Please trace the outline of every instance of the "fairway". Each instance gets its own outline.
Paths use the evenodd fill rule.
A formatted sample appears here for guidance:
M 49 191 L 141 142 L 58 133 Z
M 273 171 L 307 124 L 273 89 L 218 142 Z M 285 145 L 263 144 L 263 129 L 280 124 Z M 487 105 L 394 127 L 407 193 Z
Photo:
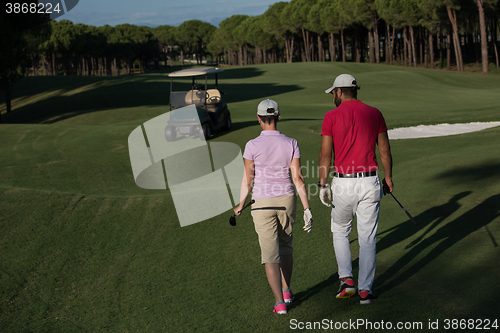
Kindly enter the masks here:
M 309 200 L 314 218 L 313 232 L 304 233 L 302 215 L 298 214 L 294 237 L 294 269 L 291 287 L 296 296 L 286 316 L 271 313 L 274 302 L 260 259 L 260 250 L 249 209 L 240 215 L 234 228 L 227 223 L 232 211 L 181 229 L 169 190 L 144 190 L 135 185 L 128 152 L 128 136 L 137 126 L 168 111 L 170 80 L 165 72 L 105 78 L 68 76 L 28 77 L 13 86 L 13 113 L 5 114 L 5 102 L 0 97 L 0 109 L 4 123 L 0 125 L 0 332 L 286 332 L 293 328 L 292 322 L 345 322 L 361 320 L 390 323 L 410 323 L 405 332 L 431 331 L 428 324 L 438 321 L 440 332 L 445 331 L 446 320 L 490 319 L 499 321 L 500 264 L 500 127 L 461 135 L 392 141 L 394 194 L 420 224 L 416 228 L 392 198 L 382 198 L 377 245 L 377 268 L 373 290 L 379 300 L 368 306 L 359 305 L 359 298 L 334 299 L 339 285 L 330 229 L 330 213 L 315 194 L 323 115 L 334 107 L 331 96 L 324 93 L 339 73 L 354 74 L 361 88 L 358 99 L 381 110 L 389 128 L 427 124 L 500 121 L 500 76 L 353 63 L 285 63 L 227 68 L 219 76 L 219 85 L 230 110 L 233 123 L 232 131 L 216 131 L 209 142 L 233 142 L 243 149 L 246 142 L 260 134 L 255 111 L 260 100 L 270 97 L 279 103 L 282 117 L 277 129 L 299 141 L 304 177 L 312 192 Z M 355 227 L 350 235 L 354 260 L 359 250 Z M 175 82 L 178 91 L 190 86 L 190 78 Z M 352 264 L 357 277 L 357 258 Z

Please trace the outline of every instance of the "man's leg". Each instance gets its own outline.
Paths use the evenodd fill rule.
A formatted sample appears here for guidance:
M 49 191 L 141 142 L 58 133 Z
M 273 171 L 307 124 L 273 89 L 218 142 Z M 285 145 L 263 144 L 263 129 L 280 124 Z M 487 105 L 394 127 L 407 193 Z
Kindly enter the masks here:
M 364 198 L 359 202 L 356 214 L 357 218 L 358 240 L 360 248 L 359 255 L 359 266 L 358 289 L 370 291 L 374 281 L 376 261 L 376 238 L 378 223 L 379 212 L 380 208 L 381 190 L 380 181 L 378 177 L 368 177 L 361 180 L 362 186 L 359 195 Z
M 358 240 L 360 248 L 359 253 L 359 269 L 358 286 L 359 290 L 371 290 L 374 281 L 376 261 L 376 237 L 378 222 L 379 203 L 375 203 L 367 204 L 361 203 L 358 207 L 358 211 L 362 212 L 357 214 L 358 236 Z
M 331 215 L 331 229 L 333 237 L 333 242 L 338 268 L 338 273 L 340 278 L 348 277 L 352 277 L 352 261 L 349 237 L 350 232 L 352 228 L 352 224 L 357 198 L 351 188 L 353 183 L 351 179 L 342 179 L 334 178 L 332 182 L 332 187 L 333 203 Z

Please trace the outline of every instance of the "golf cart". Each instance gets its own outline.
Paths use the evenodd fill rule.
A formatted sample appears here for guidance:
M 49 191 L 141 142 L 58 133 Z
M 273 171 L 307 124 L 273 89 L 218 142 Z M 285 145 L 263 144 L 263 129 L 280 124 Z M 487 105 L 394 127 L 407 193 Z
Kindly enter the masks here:
M 221 101 L 221 93 L 218 89 L 218 74 L 224 69 L 209 67 L 201 67 L 176 71 L 169 74 L 171 78 L 169 110 L 189 105 L 195 105 L 199 119 L 189 119 L 190 117 L 182 115 L 182 112 L 172 113 L 165 130 L 165 136 L 167 141 L 174 141 L 177 134 L 184 136 L 197 135 L 206 140 L 210 138 L 212 131 L 222 129 L 229 130 L 232 124 L 229 110 L 226 104 Z M 173 77 L 192 77 L 192 83 L 191 90 L 187 91 L 173 91 Z M 215 89 L 208 89 L 208 74 L 215 74 Z M 205 85 L 197 84 L 195 77 L 205 75 Z

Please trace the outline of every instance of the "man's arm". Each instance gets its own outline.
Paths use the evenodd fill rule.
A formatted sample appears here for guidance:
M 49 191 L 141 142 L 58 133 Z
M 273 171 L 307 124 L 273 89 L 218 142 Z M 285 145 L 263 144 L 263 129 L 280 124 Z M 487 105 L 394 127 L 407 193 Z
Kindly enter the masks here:
M 387 131 L 378 134 L 377 142 L 381 160 L 382 165 L 384 169 L 384 177 L 390 192 L 392 192 L 394 186 L 392 180 L 392 158 L 389 141 Z
M 332 137 L 323 135 L 321 145 L 319 160 L 319 184 L 324 186 L 320 186 L 319 193 L 320 200 L 326 207 L 331 207 L 332 197 L 330 186 L 328 184 L 328 179 L 331 165 L 333 144 Z
M 322 137 L 320 153 L 319 158 L 319 184 L 328 184 L 328 178 L 330 170 L 332 159 L 333 141 L 331 136 L 322 135 Z

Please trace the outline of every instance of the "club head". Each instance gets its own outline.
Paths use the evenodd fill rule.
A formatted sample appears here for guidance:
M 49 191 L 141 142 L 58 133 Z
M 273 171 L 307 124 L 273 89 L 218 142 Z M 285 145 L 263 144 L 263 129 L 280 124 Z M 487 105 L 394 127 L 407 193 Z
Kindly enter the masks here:
M 236 224 L 236 220 L 235 215 L 232 215 L 230 218 L 229 223 L 233 226 L 237 225 Z

